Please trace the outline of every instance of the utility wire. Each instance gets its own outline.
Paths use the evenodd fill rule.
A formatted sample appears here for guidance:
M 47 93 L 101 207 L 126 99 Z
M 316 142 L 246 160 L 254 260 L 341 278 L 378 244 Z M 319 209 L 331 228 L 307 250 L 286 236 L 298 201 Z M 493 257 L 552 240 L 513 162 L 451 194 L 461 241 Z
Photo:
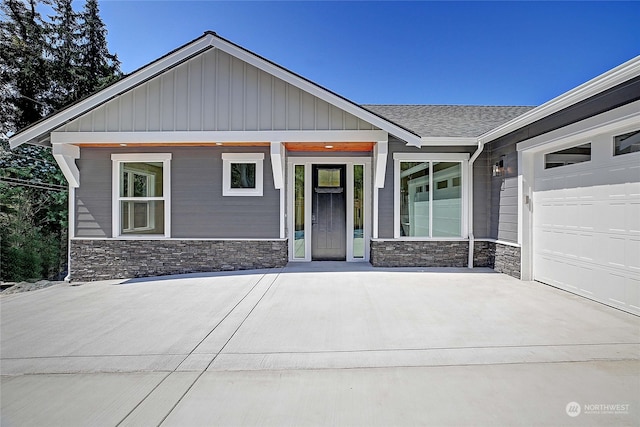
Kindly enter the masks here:
M 65 191 L 69 188 L 63 185 L 42 183 L 41 182 L 25 180 L 17 178 L 4 177 L 0 177 L 0 181 L 10 185 L 18 186 L 22 186 L 42 189 L 52 191 Z

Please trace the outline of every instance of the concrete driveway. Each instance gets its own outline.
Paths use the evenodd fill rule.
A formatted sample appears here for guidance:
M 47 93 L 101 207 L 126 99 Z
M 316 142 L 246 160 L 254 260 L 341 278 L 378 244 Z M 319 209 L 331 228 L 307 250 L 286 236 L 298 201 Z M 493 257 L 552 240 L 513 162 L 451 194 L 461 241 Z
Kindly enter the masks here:
M 538 283 L 520 281 L 488 270 L 446 269 L 376 269 L 368 265 L 336 263 L 291 264 L 284 269 L 88 283 L 80 286 L 63 285 L 1 298 L 1 426 L 60 426 L 367 425 L 638 425 L 640 421 L 640 318 Z

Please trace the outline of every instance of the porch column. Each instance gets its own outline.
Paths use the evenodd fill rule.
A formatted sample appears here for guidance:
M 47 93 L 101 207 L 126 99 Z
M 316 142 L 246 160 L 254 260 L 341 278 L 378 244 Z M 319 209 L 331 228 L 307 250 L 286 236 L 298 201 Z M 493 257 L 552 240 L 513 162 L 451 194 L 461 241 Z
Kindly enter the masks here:
M 284 164 L 285 148 L 281 142 L 273 142 L 272 140 L 270 147 L 271 161 L 274 183 L 274 187 L 279 190 L 280 196 L 280 230 L 279 234 L 281 239 L 285 239 L 285 211 L 286 213 L 285 199 Z
M 388 151 L 388 139 L 386 140 L 378 141 L 374 147 L 374 151 L 373 155 L 374 159 L 373 171 L 374 175 L 373 180 L 373 199 L 372 232 L 372 238 L 378 238 L 378 189 L 383 188 L 386 174 L 386 167 Z

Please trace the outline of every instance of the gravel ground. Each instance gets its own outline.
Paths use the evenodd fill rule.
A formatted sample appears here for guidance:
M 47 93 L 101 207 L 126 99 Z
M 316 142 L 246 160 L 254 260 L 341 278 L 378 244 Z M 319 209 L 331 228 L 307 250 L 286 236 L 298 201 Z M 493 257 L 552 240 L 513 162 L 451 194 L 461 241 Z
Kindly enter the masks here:
M 66 282 L 62 281 L 57 281 L 41 280 L 34 283 L 28 282 L 5 282 L 1 283 L 2 290 L 0 294 L 3 295 L 32 291 L 45 288 L 51 286 L 64 283 Z

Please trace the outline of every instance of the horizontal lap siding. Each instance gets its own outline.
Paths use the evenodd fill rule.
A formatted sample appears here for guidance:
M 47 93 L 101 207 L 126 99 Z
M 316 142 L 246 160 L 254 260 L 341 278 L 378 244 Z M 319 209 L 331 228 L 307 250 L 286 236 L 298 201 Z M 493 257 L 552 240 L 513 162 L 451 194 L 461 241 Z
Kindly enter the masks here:
M 184 148 L 158 148 L 136 149 L 135 152 L 171 152 L 173 156 L 171 163 L 171 195 L 172 229 L 171 238 L 279 238 L 279 191 L 275 190 L 268 149 L 261 147 L 250 147 L 242 149 L 233 149 L 198 147 Z M 111 153 L 133 152 L 125 149 L 94 149 L 84 148 L 78 163 L 81 174 L 81 185 L 76 191 L 76 237 L 112 237 L 111 196 L 112 168 Z M 222 160 L 220 155 L 224 152 L 241 152 L 264 153 L 264 192 L 262 197 L 222 197 Z
M 269 150 L 262 147 L 250 147 L 242 149 L 183 149 L 175 152 L 175 156 L 172 162 L 172 238 L 278 238 L 280 225 L 279 212 L 280 206 L 279 191 L 274 188 L 273 178 Z M 222 196 L 222 160 L 220 155 L 224 152 L 264 153 L 264 188 L 262 197 L 244 197 Z
M 490 193 L 492 177 L 491 168 L 489 164 L 489 156 L 485 150 L 474 163 L 473 168 L 473 234 L 475 238 L 489 238 L 490 211 L 491 203 Z
M 494 238 L 499 240 L 517 243 L 518 239 L 518 188 L 517 153 L 515 150 L 515 145 L 510 145 L 495 151 L 490 151 L 490 167 L 499 161 L 503 155 L 505 175 L 502 177 L 491 177 L 490 182 L 491 195 L 490 222 L 489 228 L 490 232 L 488 237 Z
M 110 159 L 110 151 L 81 149 L 81 157 L 77 162 L 81 177 L 80 186 L 75 191 L 75 236 L 82 237 L 104 238 L 112 236 L 112 184 L 111 177 L 112 163 Z

